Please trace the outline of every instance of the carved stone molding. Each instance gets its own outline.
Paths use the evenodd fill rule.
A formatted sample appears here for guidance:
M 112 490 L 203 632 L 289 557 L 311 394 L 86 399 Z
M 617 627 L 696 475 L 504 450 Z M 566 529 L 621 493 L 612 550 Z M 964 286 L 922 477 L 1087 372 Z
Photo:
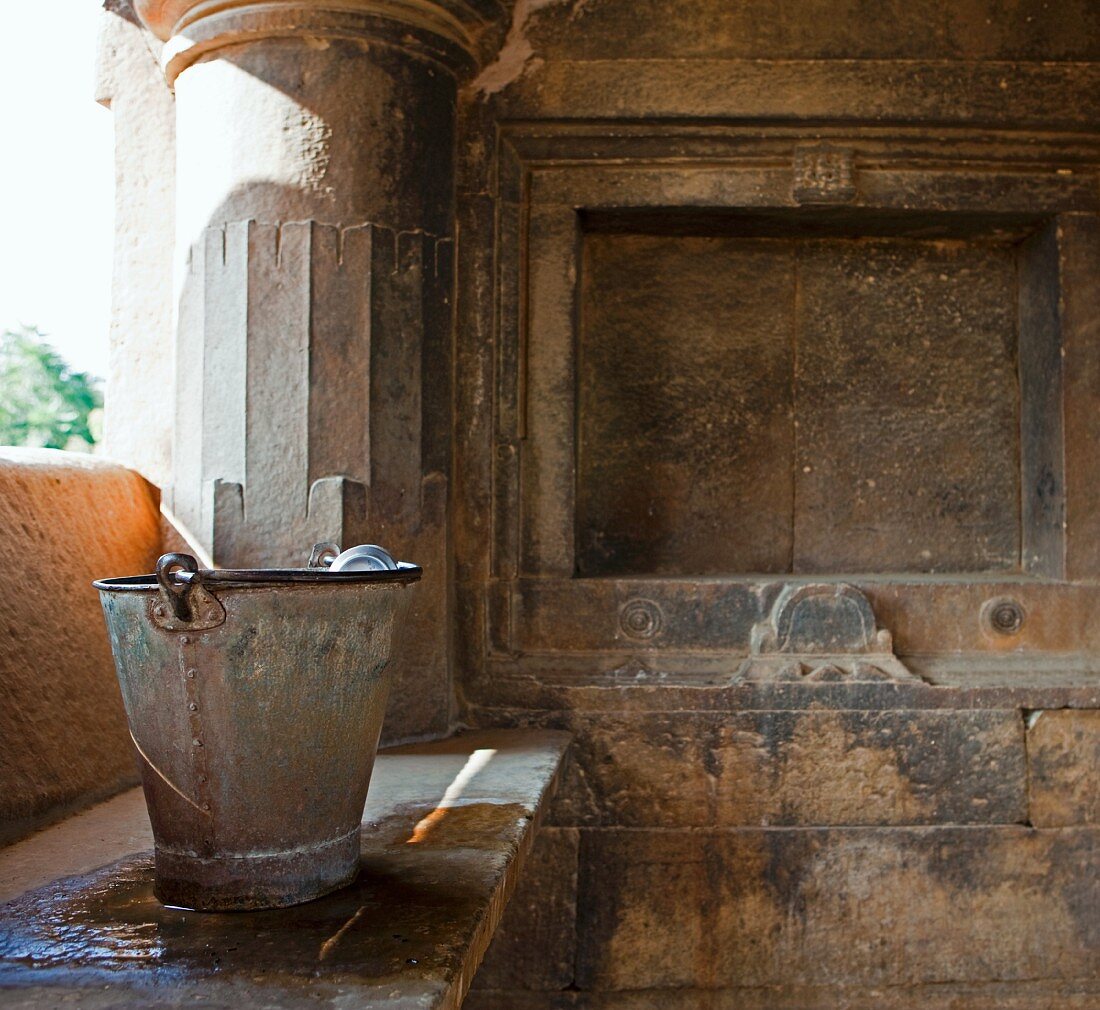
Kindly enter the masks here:
M 478 61 L 480 29 L 495 22 L 493 7 L 481 2 L 418 0 L 264 0 L 135 0 L 134 7 L 146 26 L 166 43 L 161 58 L 170 85 L 181 72 L 208 54 L 227 47 L 270 39 L 297 37 L 319 43 L 336 38 L 394 46 L 458 72 L 474 67 Z
M 792 195 L 797 203 L 806 205 L 823 204 L 842 204 L 852 202 L 857 195 L 853 153 L 851 149 L 810 145 L 797 146 L 794 153 Z
M 867 598 L 854 587 L 844 584 L 788 585 L 779 595 L 768 618 L 754 627 L 751 639 L 751 654 L 740 672 L 741 678 L 750 681 L 805 681 L 813 683 L 919 680 L 894 656 L 891 633 L 880 628 Z

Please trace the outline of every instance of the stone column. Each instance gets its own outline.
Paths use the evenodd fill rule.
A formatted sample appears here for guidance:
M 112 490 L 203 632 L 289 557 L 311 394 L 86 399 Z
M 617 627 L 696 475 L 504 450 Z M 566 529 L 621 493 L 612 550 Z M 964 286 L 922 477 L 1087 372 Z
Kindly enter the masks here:
M 137 10 L 165 43 L 164 64 L 177 106 L 177 382 L 172 507 L 224 566 L 299 564 L 312 540 L 384 539 L 408 554 L 425 495 L 447 478 L 447 458 L 447 401 L 455 74 L 469 59 L 463 23 L 430 4 L 341 3 L 330 9 L 316 3 L 146 3 Z
M 313 541 L 376 542 L 426 567 L 403 665 L 418 681 L 406 732 L 438 730 L 449 714 L 446 502 L 450 461 L 452 252 L 456 78 L 474 64 L 474 26 L 463 20 L 480 6 L 423 0 L 278 0 L 259 3 L 143 0 L 135 5 L 146 24 L 165 42 L 163 64 L 176 96 L 177 166 L 177 370 L 171 507 L 224 567 L 303 565 Z

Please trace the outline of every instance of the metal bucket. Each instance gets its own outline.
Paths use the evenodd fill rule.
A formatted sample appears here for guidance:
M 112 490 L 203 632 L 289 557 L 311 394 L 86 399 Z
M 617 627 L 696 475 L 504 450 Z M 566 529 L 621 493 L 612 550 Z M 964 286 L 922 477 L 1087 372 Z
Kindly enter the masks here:
M 194 558 L 181 553 L 163 556 L 154 575 L 97 581 L 131 733 L 137 751 L 155 842 L 155 894 L 165 904 L 209 911 L 275 908 L 308 901 L 352 882 L 358 870 L 360 824 L 386 704 L 392 638 L 407 603 L 407 587 L 420 579 L 421 569 L 401 562 L 392 570 L 326 572 L 319 544 L 307 569 L 199 570 Z

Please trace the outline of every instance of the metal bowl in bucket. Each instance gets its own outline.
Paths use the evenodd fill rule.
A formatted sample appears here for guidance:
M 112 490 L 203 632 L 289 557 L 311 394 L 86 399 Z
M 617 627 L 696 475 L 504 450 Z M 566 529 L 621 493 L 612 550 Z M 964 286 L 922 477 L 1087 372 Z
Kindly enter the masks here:
M 97 581 L 131 733 L 138 757 L 155 841 L 155 895 L 166 904 L 210 911 L 274 908 L 308 901 L 350 883 L 358 873 L 360 824 L 388 695 L 388 666 L 395 629 L 403 617 L 410 585 L 421 578 L 421 568 L 401 561 L 331 570 L 326 563 L 341 553 L 332 545 L 317 545 L 307 569 L 200 570 L 193 556 L 165 554 L 153 575 Z

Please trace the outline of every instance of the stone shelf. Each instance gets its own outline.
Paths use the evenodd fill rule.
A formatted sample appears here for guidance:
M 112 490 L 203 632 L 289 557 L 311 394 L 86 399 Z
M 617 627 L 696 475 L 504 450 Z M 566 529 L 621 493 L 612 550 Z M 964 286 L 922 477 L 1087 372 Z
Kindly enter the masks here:
M 563 733 L 512 730 L 469 733 L 444 741 L 389 749 L 378 756 L 364 817 L 361 876 L 354 885 L 306 905 L 270 912 L 207 914 L 163 907 L 152 895 L 151 835 L 140 790 L 131 791 L 0 852 L 0 940 L 0 1004 L 7 1008 L 74 1006 L 93 1008 L 179 1007 L 352 1008 L 458 1008 L 521 873 L 541 815 L 553 792 L 569 738 Z

